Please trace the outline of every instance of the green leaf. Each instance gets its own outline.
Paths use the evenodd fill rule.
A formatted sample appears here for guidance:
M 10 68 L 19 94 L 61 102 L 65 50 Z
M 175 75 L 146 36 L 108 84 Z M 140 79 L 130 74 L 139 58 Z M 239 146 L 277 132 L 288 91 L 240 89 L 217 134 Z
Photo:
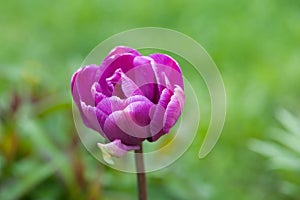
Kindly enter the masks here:
M 57 169 L 57 164 L 53 162 L 45 164 L 32 162 L 32 160 L 26 160 L 21 163 L 17 163 L 14 165 L 21 167 L 25 167 L 26 169 L 27 170 L 22 169 L 23 173 L 24 174 L 20 177 L 13 180 L 8 180 L 2 184 L 2 186 L 0 189 L 0 199 L 11 200 L 19 199 L 21 197 L 27 192 L 29 191 L 53 174 Z

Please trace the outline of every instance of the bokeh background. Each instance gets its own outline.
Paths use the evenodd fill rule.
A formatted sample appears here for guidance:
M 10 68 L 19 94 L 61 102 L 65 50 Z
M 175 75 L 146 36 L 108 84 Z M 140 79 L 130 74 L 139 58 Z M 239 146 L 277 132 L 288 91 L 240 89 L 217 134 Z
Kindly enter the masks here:
M 111 200 L 118 199 L 127 200 L 136 199 L 136 179 L 134 174 L 127 174 L 113 170 L 100 163 L 89 154 L 80 142 L 74 126 L 71 109 L 72 105 L 69 86 L 72 73 L 77 69 L 90 51 L 100 42 L 112 35 L 135 27 L 155 26 L 173 29 L 187 34 L 203 45 L 212 57 L 219 68 L 224 80 L 228 98 L 227 118 L 223 133 L 218 143 L 210 155 L 201 161 L 197 156 L 209 119 L 209 94 L 203 95 L 203 121 L 199 130 L 199 135 L 183 157 L 170 166 L 162 170 L 148 174 L 149 199 L 172 199 L 177 200 L 204 199 L 211 200 L 252 199 L 294 200 L 299 199 L 300 193 L 300 28 L 300 0 L 267 0 L 239 1 L 231 0 L 223 1 L 215 0 L 193 1 L 143 1 L 133 0 L 113 1 L 103 0 L 99 1 L 85 0 L 39 1 L 35 0 L 19 1 L 1 1 L 0 12 L 0 199 L 38 199 L 42 200 L 63 199 L 98 199 Z

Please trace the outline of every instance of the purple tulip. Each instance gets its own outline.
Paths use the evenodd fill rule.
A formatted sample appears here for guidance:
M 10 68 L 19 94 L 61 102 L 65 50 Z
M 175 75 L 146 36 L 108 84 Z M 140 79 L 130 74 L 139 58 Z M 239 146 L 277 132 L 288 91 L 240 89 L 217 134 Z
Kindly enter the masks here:
M 112 143 L 104 145 L 98 143 L 98 146 L 108 148 L 111 154 L 115 156 L 120 156 L 129 150 L 138 149 L 140 143 L 146 140 L 151 142 L 155 141 L 168 132 L 175 124 L 182 112 L 185 100 L 183 81 L 181 70 L 177 62 L 169 56 L 164 54 L 152 54 L 148 56 L 142 56 L 137 50 L 127 47 L 118 46 L 112 50 L 104 60 L 100 66 L 94 64 L 83 67 L 76 71 L 73 76 L 71 82 L 72 95 L 81 115 L 83 121 L 86 126 L 95 130 Z

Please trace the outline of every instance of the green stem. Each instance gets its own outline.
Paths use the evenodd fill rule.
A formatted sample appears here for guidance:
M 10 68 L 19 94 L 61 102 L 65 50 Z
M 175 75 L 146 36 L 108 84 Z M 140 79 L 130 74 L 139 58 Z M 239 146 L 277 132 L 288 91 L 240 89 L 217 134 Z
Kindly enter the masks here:
M 143 147 L 141 142 L 140 147 L 140 149 L 139 150 L 135 150 L 135 161 L 137 173 L 137 177 L 138 195 L 138 199 L 141 200 L 147 200 L 147 193 L 146 180 L 146 176 L 144 164 L 143 153 Z

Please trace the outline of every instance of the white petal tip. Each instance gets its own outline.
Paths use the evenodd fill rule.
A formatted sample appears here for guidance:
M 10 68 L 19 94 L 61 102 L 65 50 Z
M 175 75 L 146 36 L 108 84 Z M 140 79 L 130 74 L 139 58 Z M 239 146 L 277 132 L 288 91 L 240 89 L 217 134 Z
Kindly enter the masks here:
M 107 163 L 111 165 L 115 164 L 114 163 L 112 156 L 113 155 L 110 155 L 104 146 L 104 144 L 98 143 L 97 144 L 97 145 L 100 149 L 102 153 L 103 160 Z
M 122 143 L 121 140 L 113 140 L 115 141 L 106 144 L 98 143 L 97 144 L 98 148 L 101 150 L 103 158 L 104 161 L 109 164 L 114 164 L 114 162 L 113 158 L 119 158 L 125 156 L 128 151 L 134 150 L 138 150 L 139 148 L 139 146 L 128 146 Z

